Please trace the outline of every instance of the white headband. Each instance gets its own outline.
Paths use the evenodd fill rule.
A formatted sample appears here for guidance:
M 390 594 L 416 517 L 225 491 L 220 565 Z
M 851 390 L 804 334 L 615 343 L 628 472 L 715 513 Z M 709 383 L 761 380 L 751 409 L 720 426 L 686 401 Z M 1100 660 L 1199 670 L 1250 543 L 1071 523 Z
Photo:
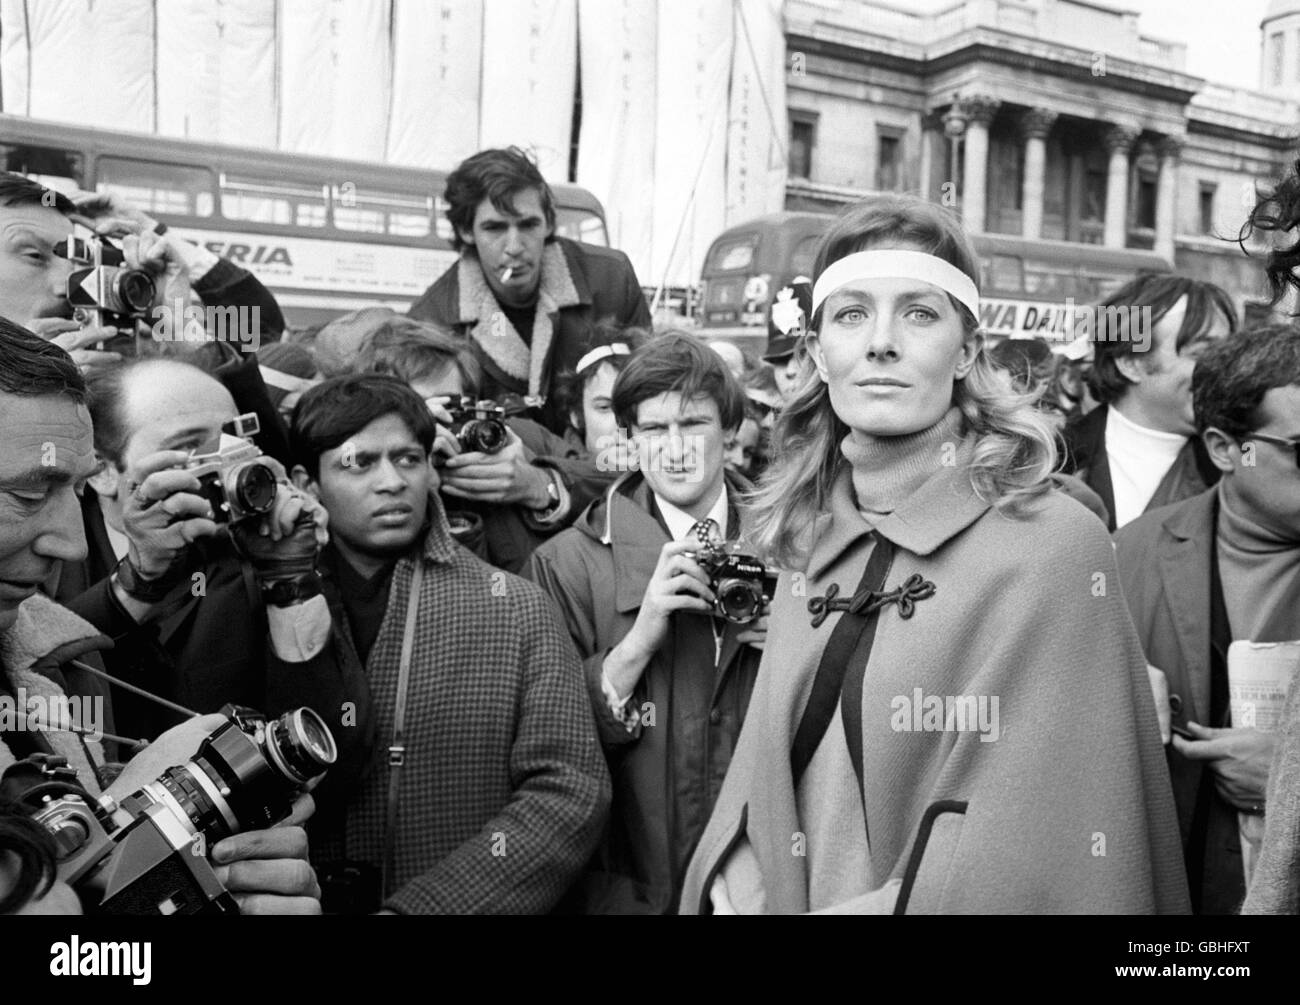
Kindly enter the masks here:
M 575 373 L 580 373 L 589 366 L 603 359 L 616 355 L 630 355 L 630 347 L 624 343 L 613 343 L 594 348 L 584 355 L 578 362 L 575 369 Z
M 857 252 L 838 260 L 825 269 L 814 285 L 811 312 L 816 313 L 822 303 L 835 291 L 856 280 L 886 278 L 903 278 L 920 280 L 934 285 L 949 293 L 969 309 L 977 321 L 980 317 L 978 289 L 971 278 L 952 264 L 934 255 L 910 250 L 886 249 Z

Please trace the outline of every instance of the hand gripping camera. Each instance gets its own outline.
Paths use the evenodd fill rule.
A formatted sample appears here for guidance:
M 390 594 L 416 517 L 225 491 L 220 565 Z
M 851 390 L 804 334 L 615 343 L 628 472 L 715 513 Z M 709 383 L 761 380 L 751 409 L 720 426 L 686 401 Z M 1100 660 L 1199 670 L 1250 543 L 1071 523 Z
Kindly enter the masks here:
M 758 618 L 765 602 L 770 602 L 774 596 L 778 575 L 753 556 L 731 552 L 724 544 L 710 543 L 691 555 L 709 577 L 709 585 L 716 597 L 714 608 L 715 615 L 737 624 L 747 624 Z
M 189 762 L 170 769 L 118 804 L 109 797 L 95 798 L 77 783 L 75 774 L 59 756 L 35 755 L 8 768 L 0 779 L 0 793 L 24 806 L 54 837 L 58 848 L 58 875 L 77 892 L 87 913 L 111 915 L 238 914 L 238 905 L 217 879 L 207 856 L 214 843 L 245 830 L 267 828 L 288 816 L 296 794 L 337 760 L 337 747 L 325 723 L 310 708 L 298 708 L 272 721 L 249 709 L 228 704 L 222 711 L 229 720 L 207 737 Z
M 462 451 L 495 454 L 504 448 L 508 439 L 504 407 L 489 399 L 475 401 L 472 397 L 462 396 L 459 406 L 447 407 L 453 421 L 451 431 L 456 437 Z
M 269 513 L 274 506 L 277 489 L 277 473 L 250 438 L 261 430 L 256 413 L 245 413 L 225 424 L 217 440 L 205 445 L 206 449 L 194 452 L 184 466 L 199 478 L 200 493 L 211 505 L 215 521 L 219 523 L 232 523 Z
M 98 237 L 83 239 L 71 237 L 55 246 L 55 253 L 75 265 L 67 280 L 67 297 L 83 324 L 95 317 L 99 325 L 118 327 L 128 334 L 134 333 L 136 321 L 149 319 L 156 297 L 155 278 L 145 270 L 126 268 L 123 252 L 105 239 Z

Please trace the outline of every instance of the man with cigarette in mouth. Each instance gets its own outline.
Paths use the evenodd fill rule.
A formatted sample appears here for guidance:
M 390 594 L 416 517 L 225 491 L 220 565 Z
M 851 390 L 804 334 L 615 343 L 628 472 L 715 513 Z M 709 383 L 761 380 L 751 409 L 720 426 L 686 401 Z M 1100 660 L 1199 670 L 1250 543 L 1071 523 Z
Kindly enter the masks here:
M 467 159 L 448 177 L 444 196 L 459 258 L 410 309 L 410 317 L 436 323 L 469 340 L 485 373 L 483 395 L 540 421 L 561 436 L 568 417 L 554 390 L 556 375 L 575 369 L 591 324 L 603 322 L 649 329 L 652 320 L 634 269 L 624 252 L 557 237 L 554 197 L 533 160 L 517 148 L 483 150 Z

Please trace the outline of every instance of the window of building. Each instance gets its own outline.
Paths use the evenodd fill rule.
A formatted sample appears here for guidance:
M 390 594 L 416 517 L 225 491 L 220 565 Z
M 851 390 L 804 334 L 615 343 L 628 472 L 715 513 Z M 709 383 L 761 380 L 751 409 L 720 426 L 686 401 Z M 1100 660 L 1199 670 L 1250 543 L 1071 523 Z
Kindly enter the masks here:
M 1154 230 L 1155 226 L 1157 182 L 1153 177 L 1140 176 L 1138 182 L 1135 205 L 1134 226 L 1139 229 Z
M 1284 34 L 1280 31 L 1269 36 L 1269 61 L 1271 85 L 1276 87 L 1282 84 L 1284 50 Z
M 1217 187 L 1215 183 L 1201 182 L 1199 189 L 1199 217 L 1200 233 L 1209 235 L 1214 233 L 1214 204 Z
M 791 111 L 789 120 L 790 128 L 790 139 L 788 157 L 788 170 L 791 177 L 806 179 L 811 179 L 812 157 L 815 144 L 816 116 L 808 113 Z
M 902 136 L 898 131 L 881 129 L 877 134 L 878 146 L 876 180 L 876 188 L 881 191 L 897 191 L 901 185 Z

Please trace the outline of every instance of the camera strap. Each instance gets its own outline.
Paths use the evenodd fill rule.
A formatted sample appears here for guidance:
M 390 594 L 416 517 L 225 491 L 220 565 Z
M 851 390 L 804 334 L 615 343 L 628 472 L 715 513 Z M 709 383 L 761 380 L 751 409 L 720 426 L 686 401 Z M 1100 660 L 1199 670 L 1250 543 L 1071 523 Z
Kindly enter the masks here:
M 382 876 L 382 896 L 387 897 L 391 891 L 390 886 L 394 870 L 400 779 L 405 757 L 404 735 L 405 731 L 405 714 L 409 689 L 412 654 L 424 570 L 423 557 L 417 554 L 414 562 L 403 634 L 395 702 L 392 742 L 388 749 L 389 780 L 387 797 Z

